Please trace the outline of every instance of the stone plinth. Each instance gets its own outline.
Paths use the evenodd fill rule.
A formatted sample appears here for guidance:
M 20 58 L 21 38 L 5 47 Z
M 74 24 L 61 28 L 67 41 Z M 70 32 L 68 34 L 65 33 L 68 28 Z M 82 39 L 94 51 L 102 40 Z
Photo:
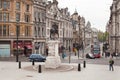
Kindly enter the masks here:
M 61 64 L 60 57 L 58 55 L 57 57 L 53 56 L 49 56 L 46 58 L 45 67 L 46 68 L 56 68 L 60 66 Z
M 60 56 L 58 54 L 58 47 L 59 41 L 57 40 L 49 40 L 47 44 L 48 44 L 49 51 L 48 52 L 48 57 L 46 59 L 45 64 L 45 68 L 55 68 L 59 67 L 61 63 Z

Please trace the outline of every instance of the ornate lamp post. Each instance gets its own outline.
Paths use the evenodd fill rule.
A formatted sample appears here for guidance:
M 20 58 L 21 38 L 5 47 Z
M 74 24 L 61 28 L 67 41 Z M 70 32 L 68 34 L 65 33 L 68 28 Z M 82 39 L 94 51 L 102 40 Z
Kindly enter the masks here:
M 20 61 L 19 60 L 19 54 L 18 47 L 18 43 L 19 31 L 19 27 L 18 29 L 19 25 L 18 26 L 19 22 L 17 19 L 17 22 L 16 25 L 17 23 L 16 28 L 16 43 L 17 49 L 16 58 L 16 62 Z
M 83 47 L 83 55 L 84 61 L 83 60 L 83 65 L 84 69 L 86 66 L 85 53 L 85 27 L 83 28 L 84 30 L 84 34 Z
M 37 40 L 38 34 L 37 26 L 35 26 L 35 34 L 36 32 L 35 37 L 36 41 L 35 42 L 35 50 L 36 52 L 34 53 L 39 54 L 39 49 L 40 45 L 39 45 Z
M 79 58 L 80 54 L 79 56 L 80 44 L 80 16 L 78 16 L 78 20 L 79 32 L 78 37 L 79 35 L 78 47 L 78 60 Z
M 65 50 L 64 43 L 65 39 L 64 41 L 64 26 L 63 28 L 63 42 L 62 51 L 62 55 L 64 55 Z

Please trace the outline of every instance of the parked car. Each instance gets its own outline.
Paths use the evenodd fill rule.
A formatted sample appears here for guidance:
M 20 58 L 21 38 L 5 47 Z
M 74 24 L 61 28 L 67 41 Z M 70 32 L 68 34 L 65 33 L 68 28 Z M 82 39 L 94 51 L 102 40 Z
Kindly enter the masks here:
M 93 59 L 95 59 L 95 56 L 91 53 L 87 53 L 86 56 L 86 58 Z
M 34 60 L 36 62 L 45 62 L 46 58 L 47 57 L 45 57 L 40 54 L 32 54 L 29 56 L 29 60 L 32 61 Z

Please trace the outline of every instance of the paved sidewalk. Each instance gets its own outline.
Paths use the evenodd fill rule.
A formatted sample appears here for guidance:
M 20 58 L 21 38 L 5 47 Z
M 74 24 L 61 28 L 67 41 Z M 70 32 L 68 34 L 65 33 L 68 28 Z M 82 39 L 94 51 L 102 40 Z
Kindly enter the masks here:
M 77 70 L 77 64 L 74 64 L 62 63 L 63 66 L 63 64 L 65 65 L 69 65 L 76 66 L 75 69 L 68 71 L 52 71 L 54 70 L 48 71 L 42 71 L 42 73 L 37 73 L 39 72 L 33 69 L 34 70 L 26 70 L 25 67 L 31 67 L 32 63 L 28 62 L 22 62 L 22 69 L 18 69 L 18 63 L 16 62 L 0 62 L 0 79 L 3 80 L 120 80 L 120 67 L 118 66 L 114 66 L 115 71 L 110 71 L 108 70 L 108 66 L 106 65 L 98 65 L 88 64 L 87 63 L 86 68 L 82 68 L 81 70 L 79 73 Z M 44 63 L 35 63 L 35 65 L 39 65 L 40 64 L 44 65 Z M 81 66 L 82 67 L 82 63 Z

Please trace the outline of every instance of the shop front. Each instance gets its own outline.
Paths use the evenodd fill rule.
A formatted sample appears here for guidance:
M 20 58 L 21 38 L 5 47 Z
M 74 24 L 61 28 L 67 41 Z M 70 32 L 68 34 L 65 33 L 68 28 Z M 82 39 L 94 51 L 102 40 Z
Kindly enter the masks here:
M 30 41 L 18 41 L 18 53 L 19 55 L 28 56 L 32 53 L 32 42 Z M 17 42 L 15 40 L 13 43 L 13 55 L 15 56 L 17 53 Z
M 18 41 L 18 50 L 17 47 L 17 41 L 13 41 L 13 55 L 15 56 L 17 53 L 17 49 L 18 51 L 18 52 L 19 55 L 23 55 L 24 53 L 24 45 L 23 41 Z
M 28 55 L 32 54 L 32 47 L 33 49 L 32 42 L 30 41 L 24 41 L 24 55 L 26 56 L 30 56 Z
M 10 57 L 10 44 L 0 44 L 0 57 Z

